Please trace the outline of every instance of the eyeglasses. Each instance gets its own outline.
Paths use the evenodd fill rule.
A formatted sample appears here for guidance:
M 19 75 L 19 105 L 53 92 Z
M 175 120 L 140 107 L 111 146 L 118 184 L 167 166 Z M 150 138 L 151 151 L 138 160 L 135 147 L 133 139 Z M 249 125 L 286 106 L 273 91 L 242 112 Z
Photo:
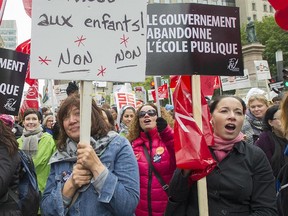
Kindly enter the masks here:
M 147 114 L 151 117 L 153 117 L 157 115 L 157 114 L 156 110 L 152 109 L 151 110 L 145 111 L 140 111 L 138 115 L 139 118 L 141 118 L 145 117 L 146 113 Z

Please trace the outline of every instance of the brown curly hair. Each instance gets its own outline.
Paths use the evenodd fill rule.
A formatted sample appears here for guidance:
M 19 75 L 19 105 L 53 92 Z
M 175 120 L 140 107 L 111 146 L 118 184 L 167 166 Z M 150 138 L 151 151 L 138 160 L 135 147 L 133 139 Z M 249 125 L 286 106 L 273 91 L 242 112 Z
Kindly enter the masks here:
M 149 104 L 144 104 L 138 108 L 134 117 L 131 122 L 131 123 L 129 127 L 127 138 L 130 142 L 134 141 L 135 139 L 139 137 L 140 133 L 142 130 L 140 126 L 139 119 L 139 113 L 144 106 L 150 106 L 152 107 L 158 112 L 157 106 L 152 103 L 147 103 Z M 167 122 L 167 123 L 172 129 L 174 126 L 174 121 L 171 115 L 167 111 L 164 107 L 161 107 L 160 109 L 162 118 L 164 118 Z
M 72 95 L 66 98 L 61 105 L 58 112 L 57 116 L 57 120 L 59 124 L 59 138 L 57 141 L 57 148 L 60 152 L 66 148 L 66 140 L 68 136 L 65 131 L 63 123 L 66 116 L 67 116 L 68 112 L 73 107 L 77 107 L 80 111 L 80 97 L 81 96 L 72 94 Z M 94 100 L 92 100 L 91 124 L 91 136 L 98 138 L 106 136 L 109 131 L 109 129 L 108 125 L 104 119 L 101 108 L 99 108 L 96 104 Z

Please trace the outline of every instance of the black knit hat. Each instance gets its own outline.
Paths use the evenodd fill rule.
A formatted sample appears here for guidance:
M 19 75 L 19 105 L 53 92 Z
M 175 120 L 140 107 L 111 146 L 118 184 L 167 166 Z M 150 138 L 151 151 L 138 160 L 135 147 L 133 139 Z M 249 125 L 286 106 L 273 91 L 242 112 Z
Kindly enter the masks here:
M 68 96 L 70 95 L 76 91 L 80 90 L 79 89 L 75 81 L 71 82 L 69 82 L 68 85 L 67 89 L 66 87 L 66 92 Z

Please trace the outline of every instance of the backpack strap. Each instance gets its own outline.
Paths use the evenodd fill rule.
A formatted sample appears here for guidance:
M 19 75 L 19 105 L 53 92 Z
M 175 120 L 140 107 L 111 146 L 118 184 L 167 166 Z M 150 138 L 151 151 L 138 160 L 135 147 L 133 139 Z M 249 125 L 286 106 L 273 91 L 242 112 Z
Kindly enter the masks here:
M 165 182 L 162 178 L 161 176 L 152 164 L 151 161 L 150 155 L 149 155 L 147 147 L 144 145 L 143 144 L 144 153 L 148 163 L 151 169 L 154 173 L 154 174 L 158 180 L 160 184 L 161 184 L 163 189 L 166 193 L 168 196 L 168 191 L 169 185 L 165 183 Z

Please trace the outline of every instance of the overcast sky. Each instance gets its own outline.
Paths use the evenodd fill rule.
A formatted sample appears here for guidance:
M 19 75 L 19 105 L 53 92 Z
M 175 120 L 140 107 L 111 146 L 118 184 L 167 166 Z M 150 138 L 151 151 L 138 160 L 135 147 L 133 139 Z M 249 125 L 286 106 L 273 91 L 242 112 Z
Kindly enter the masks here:
M 6 6 L 3 17 L 3 20 L 16 20 L 17 27 L 18 31 L 18 45 L 27 40 L 31 38 L 31 19 L 26 13 L 23 5 L 22 0 L 7 0 Z

